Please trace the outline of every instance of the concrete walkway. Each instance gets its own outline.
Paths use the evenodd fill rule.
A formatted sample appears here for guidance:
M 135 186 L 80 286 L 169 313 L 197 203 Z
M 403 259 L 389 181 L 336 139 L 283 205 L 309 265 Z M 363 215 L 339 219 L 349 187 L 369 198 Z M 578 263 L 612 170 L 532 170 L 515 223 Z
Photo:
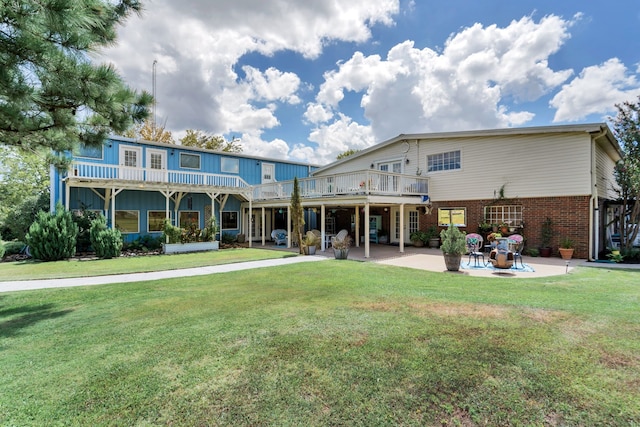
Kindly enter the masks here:
M 226 264 L 222 265 L 163 271 L 102 276 L 75 278 L 14 281 L 0 281 L 0 293 L 5 292 L 52 288 L 56 288 L 97 285 L 117 283 L 123 283 L 158 280 L 172 278 L 196 276 L 230 272 L 248 269 L 263 268 L 305 262 L 321 261 L 328 258 L 317 256 L 300 256 L 274 259 Z
M 573 259 L 568 262 L 556 257 L 547 258 L 523 256 L 523 262 L 533 268 L 533 272 L 518 271 L 516 270 L 494 271 L 487 269 L 462 269 L 458 272 L 447 272 L 440 249 L 406 247 L 404 253 L 400 253 L 398 247 L 387 245 L 372 245 L 371 257 L 365 259 L 363 247 L 350 248 L 349 259 L 417 269 L 456 275 L 495 278 L 530 278 L 560 275 L 569 273 L 577 266 L 581 265 L 592 267 L 615 269 L 620 268 L 640 270 L 640 264 L 619 264 L 588 262 L 585 260 Z M 64 279 L 53 279 L 18 281 L 0 281 L 0 293 L 14 291 L 94 285 L 146 281 L 230 272 L 256 268 L 262 268 L 304 262 L 314 262 L 334 258 L 333 251 L 329 249 L 325 251 L 317 251 L 316 256 L 302 256 L 201 267 L 153 272 Z M 297 248 L 289 249 L 269 244 L 263 247 L 256 245 L 253 247 L 297 253 Z M 468 259 L 464 256 L 463 261 Z

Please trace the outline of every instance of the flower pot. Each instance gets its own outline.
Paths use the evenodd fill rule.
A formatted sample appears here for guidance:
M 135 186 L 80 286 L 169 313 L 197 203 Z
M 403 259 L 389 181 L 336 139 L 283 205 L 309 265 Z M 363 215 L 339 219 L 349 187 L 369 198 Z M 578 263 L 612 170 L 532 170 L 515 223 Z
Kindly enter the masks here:
M 559 251 L 562 259 L 567 260 L 571 259 L 573 255 L 574 251 L 574 249 L 572 248 L 559 248 Z
M 316 246 L 306 246 L 304 249 L 305 254 L 308 255 L 315 255 L 316 251 Z
M 335 259 L 346 259 L 348 258 L 349 250 L 348 248 L 340 249 L 335 249 L 334 247 L 334 255 Z
M 432 248 L 438 248 L 440 243 L 440 239 L 437 237 L 429 239 L 429 247 Z
M 422 247 L 424 246 L 424 242 L 421 240 L 415 240 L 413 241 L 412 242 L 414 247 Z
M 551 255 L 552 248 L 550 247 L 543 247 L 539 248 L 540 257 L 550 257 Z
M 448 271 L 459 271 L 460 265 L 460 263 L 462 256 L 461 254 L 446 254 L 445 252 L 444 256 L 445 264 Z

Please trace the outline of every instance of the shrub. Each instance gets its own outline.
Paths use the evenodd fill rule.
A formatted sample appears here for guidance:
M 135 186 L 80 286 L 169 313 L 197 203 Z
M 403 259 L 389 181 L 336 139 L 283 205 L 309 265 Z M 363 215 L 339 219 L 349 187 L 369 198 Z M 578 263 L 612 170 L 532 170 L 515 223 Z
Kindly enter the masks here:
M 120 256 L 123 244 L 121 233 L 119 230 L 107 228 L 105 217 L 101 215 L 92 222 L 90 229 L 90 241 L 97 257 L 109 259 Z
M 0 258 L 1 260 L 4 256 L 5 252 L 5 247 L 2 241 L 0 239 Z
M 131 242 L 123 244 L 123 249 L 132 250 L 139 250 L 144 252 L 151 251 L 161 248 L 161 237 L 154 237 L 148 234 L 139 237 L 135 239 Z
M 169 244 L 181 243 L 182 233 L 182 229 L 178 227 L 172 225 L 169 220 L 165 220 L 163 227 L 163 231 L 162 240 L 164 242 L 168 240 Z
M 26 236 L 26 242 L 30 247 L 31 254 L 34 258 L 45 261 L 52 261 L 66 259 L 72 257 L 75 253 L 78 228 L 74 222 L 71 213 L 65 209 L 61 204 L 57 204 L 55 213 L 52 215 L 44 211 L 40 211 L 37 215 Z
M 221 239 L 222 243 L 227 244 L 231 244 L 235 242 L 236 238 L 235 234 L 227 233 L 226 232 L 222 234 Z
M 91 245 L 90 230 L 92 224 L 100 215 L 99 213 L 88 210 L 83 204 L 79 214 L 74 214 L 73 219 L 78 227 L 78 233 L 76 247 L 77 252 L 88 252 Z
M 24 242 L 18 241 L 12 241 L 10 242 L 5 242 L 4 245 L 5 255 L 9 256 L 10 255 L 14 255 L 22 253 L 26 246 Z
M 41 194 L 32 196 L 25 197 L 17 206 L 3 206 L 7 209 L 0 225 L 0 230 L 4 239 L 11 240 L 24 240 L 25 236 L 39 211 L 49 211 L 50 200 L 48 191 Z

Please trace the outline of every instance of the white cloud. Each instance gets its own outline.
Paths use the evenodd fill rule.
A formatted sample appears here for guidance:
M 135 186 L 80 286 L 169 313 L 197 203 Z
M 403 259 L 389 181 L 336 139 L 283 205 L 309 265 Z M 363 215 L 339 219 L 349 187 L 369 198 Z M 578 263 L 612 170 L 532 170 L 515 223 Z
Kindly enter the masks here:
M 294 51 L 309 59 L 317 58 L 327 44 L 339 41 L 362 43 L 371 37 L 370 27 L 377 24 L 392 25 L 394 15 L 399 13 L 399 0 L 370 0 L 295 2 L 288 0 L 220 0 L 213 4 L 208 0 L 187 0 L 182 2 L 156 0 L 148 4 L 141 18 L 133 16 L 120 31 L 118 45 L 104 51 L 99 59 L 114 63 L 132 87 L 151 92 L 152 62 L 157 59 L 157 116 L 166 120 L 167 128 L 178 133 L 188 128 L 200 129 L 217 134 L 242 133 L 249 135 L 243 142 L 246 152 L 255 143 L 257 153 L 281 153 L 286 143 L 280 140 L 266 142 L 259 139 L 262 131 L 280 125 L 276 114 L 279 104 L 300 104 L 301 81 L 297 74 L 272 68 L 266 70 L 244 67 L 245 78 L 238 76 L 234 68 L 240 58 L 251 51 L 269 56 L 284 50 Z M 307 120 L 315 120 L 311 112 Z
M 615 110 L 615 104 L 630 100 L 640 95 L 640 85 L 636 77 L 630 74 L 625 65 L 616 58 L 612 58 L 603 64 L 587 67 L 574 79 L 570 83 L 563 86 L 561 91 L 554 96 L 550 102 L 551 106 L 557 109 L 554 120 L 556 122 L 581 120 L 591 114 L 604 114 Z
M 361 105 L 372 126 L 359 128 L 372 131 L 378 141 L 402 133 L 485 128 L 521 125 L 531 120 L 535 115 L 527 110 L 509 111 L 503 100 L 507 98 L 525 101 L 536 100 L 564 82 L 572 74 L 571 70 L 553 71 L 548 64 L 548 58 L 558 50 L 569 36 L 568 29 L 572 22 L 548 15 L 537 22 L 527 16 L 504 27 L 474 25 L 450 36 L 441 53 L 428 48 L 416 49 L 412 41 L 406 41 L 395 46 L 389 51 L 386 60 L 377 55 L 365 56 L 357 51 L 350 59 L 338 65 L 338 69 L 327 73 L 315 102 L 308 109 L 339 112 L 345 90 L 361 92 Z M 319 135 L 316 129 L 309 139 L 323 142 L 329 135 Z M 326 116 L 315 115 L 330 121 Z
M 328 125 L 322 125 L 313 130 L 309 138 L 309 140 L 318 144 L 311 159 L 315 163 L 323 164 L 336 160 L 337 155 L 350 149 L 360 150 L 373 145 L 377 142 L 374 137 L 370 127 L 361 125 L 355 122 L 350 118 L 342 114 L 338 114 L 338 118 Z M 306 148 L 297 147 L 292 153 L 298 155 L 302 152 L 308 155 L 309 153 Z

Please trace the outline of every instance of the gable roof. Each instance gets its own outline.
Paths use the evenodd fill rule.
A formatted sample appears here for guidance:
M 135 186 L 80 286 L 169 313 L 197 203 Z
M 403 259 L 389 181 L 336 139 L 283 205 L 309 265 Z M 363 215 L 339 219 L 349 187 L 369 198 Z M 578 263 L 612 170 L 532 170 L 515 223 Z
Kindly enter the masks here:
M 345 158 L 341 159 L 319 168 L 313 173 L 320 173 L 325 170 L 379 150 L 383 148 L 401 141 L 410 140 L 449 139 L 476 137 L 526 135 L 555 133 L 574 133 L 579 132 L 588 133 L 594 135 L 602 133 L 602 136 L 606 137 L 610 145 L 604 149 L 609 152 L 614 150 L 613 156 L 622 157 L 622 152 L 617 140 L 606 123 L 592 123 L 590 124 L 562 125 L 546 126 L 492 129 L 428 133 L 408 134 L 400 134 L 397 136 L 360 151 Z

